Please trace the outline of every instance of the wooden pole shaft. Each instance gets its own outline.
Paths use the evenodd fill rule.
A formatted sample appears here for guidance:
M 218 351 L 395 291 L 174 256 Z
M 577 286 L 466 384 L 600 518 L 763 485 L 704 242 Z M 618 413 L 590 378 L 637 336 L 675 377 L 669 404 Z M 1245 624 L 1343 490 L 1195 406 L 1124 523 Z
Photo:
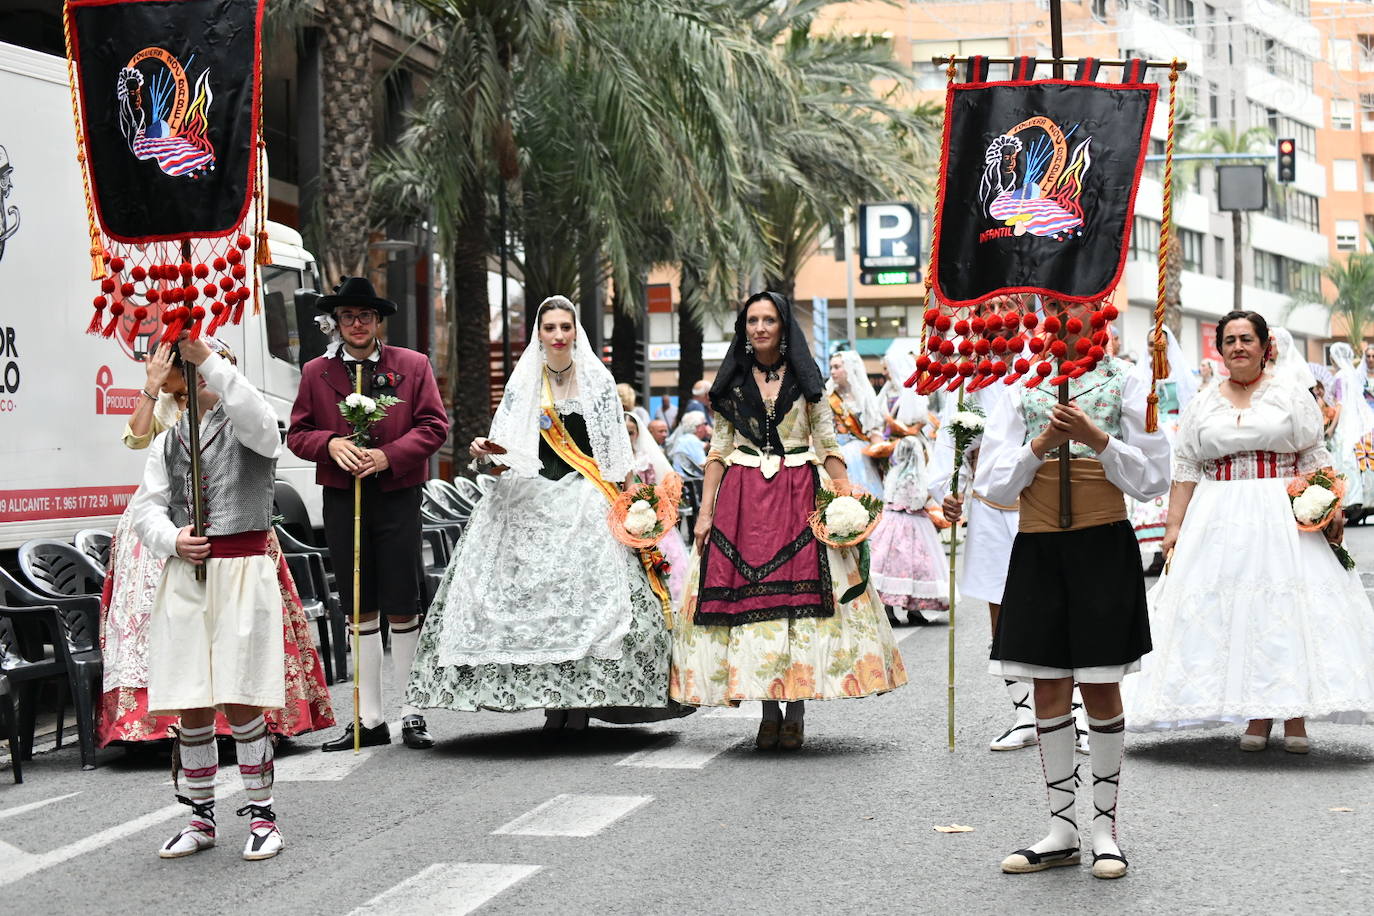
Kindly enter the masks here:
M 354 707 L 354 747 L 355 755 L 361 751 L 360 695 L 360 556 L 362 479 L 355 477 L 354 488 L 353 557 L 352 590 L 352 615 L 354 650 L 353 703 Z M 361 395 L 363 376 L 362 362 L 355 364 L 355 392 Z

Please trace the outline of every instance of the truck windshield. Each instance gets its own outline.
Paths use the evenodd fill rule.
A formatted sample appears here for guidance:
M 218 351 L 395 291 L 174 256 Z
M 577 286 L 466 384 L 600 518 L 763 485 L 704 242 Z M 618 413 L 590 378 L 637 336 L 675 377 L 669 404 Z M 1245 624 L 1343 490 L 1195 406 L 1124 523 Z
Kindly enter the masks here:
M 300 333 L 293 297 L 294 291 L 303 285 L 303 277 L 300 269 L 275 265 L 263 265 L 262 270 L 262 305 L 269 351 L 272 356 L 294 366 L 299 365 Z

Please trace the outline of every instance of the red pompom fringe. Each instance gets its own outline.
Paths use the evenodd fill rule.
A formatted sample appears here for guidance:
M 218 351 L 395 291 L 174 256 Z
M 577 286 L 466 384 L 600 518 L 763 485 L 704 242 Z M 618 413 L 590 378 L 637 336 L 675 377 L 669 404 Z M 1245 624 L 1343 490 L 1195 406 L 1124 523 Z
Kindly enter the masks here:
M 240 299 L 234 307 L 232 318 L 232 323 L 237 325 L 242 319 L 245 305 L 244 300 Z
M 102 327 L 104 319 L 104 310 L 95 310 L 92 318 L 85 332 L 87 334 L 95 336 L 100 336 L 102 332 Z

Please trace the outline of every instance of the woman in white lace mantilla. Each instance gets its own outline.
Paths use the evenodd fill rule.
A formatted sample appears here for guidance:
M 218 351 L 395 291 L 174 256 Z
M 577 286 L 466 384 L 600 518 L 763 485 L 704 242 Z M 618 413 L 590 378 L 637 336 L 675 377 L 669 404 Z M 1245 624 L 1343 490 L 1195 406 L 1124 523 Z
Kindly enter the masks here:
M 1257 752 L 1266 748 L 1273 719 L 1285 719 L 1285 750 L 1307 753 L 1306 719 L 1359 723 L 1374 715 L 1374 614 L 1357 573 L 1344 569 L 1326 542 L 1341 539 L 1339 512 L 1325 533 L 1298 530 L 1287 492 L 1288 481 L 1333 463 L 1323 443 L 1321 414 L 1300 373 L 1264 363 L 1269 334 L 1263 318 L 1252 312 L 1231 312 L 1218 322 L 1217 341 L 1230 377 L 1201 391 L 1185 410 L 1175 442 L 1173 482 L 1163 547 L 1174 556 L 1150 596 L 1154 652 L 1122 686 L 1128 725 L 1136 731 L 1249 723 L 1240 749 Z
M 408 688 L 408 701 L 416 706 L 470 711 L 546 709 L 551 727 L 585 726 L 587 715 L 618 722 L 652 720 L 680 714 L 667 693 L 670 644 L 663 604 L 638 553 L 615 540 L 608 523 L 609 496 L 632 478 L 636 463 L 613 379 L 579 331 L 575 307 L 565 297 L 546 299 L 536 312 L 537 342 L 525 350 L 512 374 L 487 437 L 474 440 L 470 453 L 499 475 L 477 506 L 452 558 L 423 629 Z

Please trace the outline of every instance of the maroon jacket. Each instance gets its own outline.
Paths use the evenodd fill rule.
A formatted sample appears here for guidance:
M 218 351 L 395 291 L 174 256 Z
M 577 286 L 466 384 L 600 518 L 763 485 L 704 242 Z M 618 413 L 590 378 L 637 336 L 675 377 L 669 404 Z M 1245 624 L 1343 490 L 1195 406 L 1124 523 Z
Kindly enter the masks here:
M 378 362 L 365 364 L 373 375 L 392 374 L 394 386 L 372 386 L 372 395 L 393 394 L 403 402 L 388 409 L 388 416 L 371 428 L 372 443 L 388 456 L 389 468 L 377 475 L 381 489 L 390 491 L 421 484 L 428 478 L 427 461 L 447 439 L 450 425 L 430 363 L 425 356 L 411 349 L 383 345 Z M 338 409 L 338 403 L 354 390 L 341 355 L 314 358 L 304 366 L 286 440 L 291 453 L 317 463 L 317 484 L 344 489 L 352 486 L 353 477 L 330 458 L 327 445 L 332 438 L 349 436 L 353 430 Z

